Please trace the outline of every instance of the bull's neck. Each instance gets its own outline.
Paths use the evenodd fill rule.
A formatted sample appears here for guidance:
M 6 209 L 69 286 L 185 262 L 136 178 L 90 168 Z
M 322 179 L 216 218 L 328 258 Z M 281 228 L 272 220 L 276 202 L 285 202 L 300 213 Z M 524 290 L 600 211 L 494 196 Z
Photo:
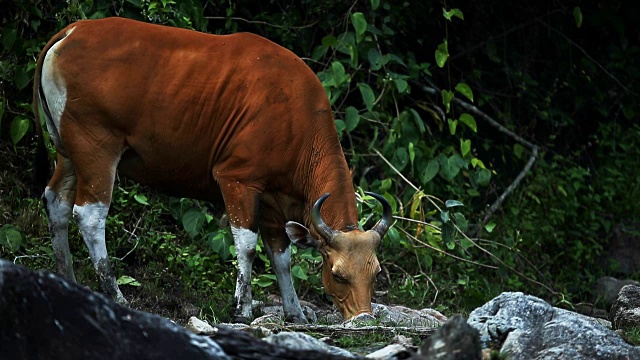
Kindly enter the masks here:
M 305 224 L 310 225 L 309 213 L 317 200 L 325 193 L 331 193 L 322 206 L 321 216 L 325 223 L 334 229 L 344 231 L 354 229 L 357 225 L 357 210 L 353 184 L 350 172 L 341 146 L 333 128 L 325 134 L 318 132 L 305 157 L 308 162 L 305 194 L 307 204 L 305 214 Z

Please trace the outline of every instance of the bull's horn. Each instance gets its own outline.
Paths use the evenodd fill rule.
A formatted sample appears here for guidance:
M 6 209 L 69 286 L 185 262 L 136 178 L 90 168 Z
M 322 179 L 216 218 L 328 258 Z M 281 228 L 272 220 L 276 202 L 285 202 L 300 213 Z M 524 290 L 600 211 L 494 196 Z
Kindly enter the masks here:
M 383 212 L 381 220 L 371 229 L 379 234 L 381 239 L 383 238 L 390 226 L 392 222 L 392 211 L 391 207 L 384 197 L 378 194 L 371 192 L 364 192 L 366 194 L 373 197 L 382 204 Z
M 319 234 L 329 243 L 337 233 L 337 231 L 331 228 L 323 221 L 321 217 L 320 212 L 322 205 L 330 193 L 326 193 L 318 199 L 314 205 L 310 215 L 312 225 Z

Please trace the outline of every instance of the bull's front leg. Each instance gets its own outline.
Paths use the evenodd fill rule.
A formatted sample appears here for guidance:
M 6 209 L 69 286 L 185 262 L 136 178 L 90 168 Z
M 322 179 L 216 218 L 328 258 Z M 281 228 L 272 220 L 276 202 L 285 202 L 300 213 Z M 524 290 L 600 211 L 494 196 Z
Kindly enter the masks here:
M 234 297 L 234 322 L 246 323 L 250 323 L 253 318 L 252 313 L 252 291 L 251 287 L 252 275 L 252 265 L 255 258 L 258 234 L 252 230 L 239 227 L 232 225 L 231 229 L 233 236 L 238 265 L 236 285 Z

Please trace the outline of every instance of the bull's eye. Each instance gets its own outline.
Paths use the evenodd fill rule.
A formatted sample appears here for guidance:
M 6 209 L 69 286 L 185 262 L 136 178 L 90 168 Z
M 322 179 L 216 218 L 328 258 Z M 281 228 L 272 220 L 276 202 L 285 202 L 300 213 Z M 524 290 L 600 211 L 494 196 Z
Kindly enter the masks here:
M 332 275 L 335 281 L 346 284 L 348 283 L 348 280 L 343 276 L 341 274 L 335 273 L 332 272 Z

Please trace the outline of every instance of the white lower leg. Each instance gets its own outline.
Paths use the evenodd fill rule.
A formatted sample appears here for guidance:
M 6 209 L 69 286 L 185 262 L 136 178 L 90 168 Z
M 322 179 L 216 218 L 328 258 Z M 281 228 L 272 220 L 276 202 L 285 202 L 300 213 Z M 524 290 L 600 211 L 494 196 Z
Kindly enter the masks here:
M 69 247 L 68 238 L 68 225 L 72 210 L 71 204 L 68 203 L 59 198 L 55 192 L 46 186 L 43 196 L 48 219 L 48 225 L 52 239 L 52 246 L 56 260 L 58 273 L 70 280 L 76 281 L 73 269 L 72 260 Z
M 306 318 L 303 313 L 293 283 L 290 270 L 291 262 L 291 247 L 289 246 L 282 252 L 273 252 L 267 247 L 270 256 L 272 261 L 272 267 L 276 275 L 281 294 L 285 316 L 297 323 L 306 323 Z
M 127 303 L 119 288 L 116 280 L 113 274 L 106 248 L 105 235 L 105 227 L 108 210 L 108 205 L 100 203 L 93 204 L 79 205 L 74 205 L 73 212 L 77 219 L 81 233 L 89 252 L 92 261 L 99 278 L 102 289 L 110 296 L 120 303 Z
M 237 320 L 248 321 L 252 319 L 252 305 L 251 276 L 252 266 L 256 253 L 258 234 L 250 230 L 231 226 L 231 230 L 233 235 L 238 264 L 238 272 L 235 292 L 234 297 L 234 306 L 235 304 L 234 314 Z

